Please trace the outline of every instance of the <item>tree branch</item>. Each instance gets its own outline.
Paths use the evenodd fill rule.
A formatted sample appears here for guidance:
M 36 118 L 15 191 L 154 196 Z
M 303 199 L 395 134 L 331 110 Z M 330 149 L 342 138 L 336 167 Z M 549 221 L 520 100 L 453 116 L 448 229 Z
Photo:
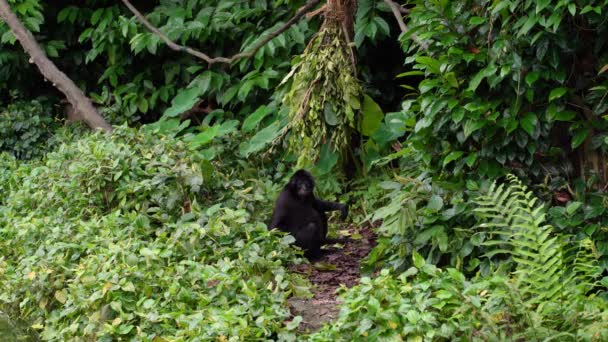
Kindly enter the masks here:
M 44 77 L 52 82 L 54 86 L 60 90 L 66 97 L 69 102 L 87 125 L 92 128 L 98 128 L 108 132 L 112 132 L 112 127 L 101 115 L 93 105 L 90 99 L 85 95 L 81 89 L 77 87 L 71 79 L 60 70 L 56 66 L 45 54 L 30 31 L 26 29 L 13 12 L 6 0 L 0 0 L 0 16 L 6 23 L 25 51 L 30 57 L 30 63 L 35 63 L 38 68 Z
M 209 64 L 222 63 L 230 64 L 235 61 L 244 58 L 248 58 L 254 55 L 262 47 L 267 43 L 285 31 L 299 20 L 304 15 L 320 2 L 320 0 L 311 0 L 305 5 L 299 8 L 294 16 L 279 28 L 268 35 L 248 51 L 236 54 L 231 57 L 211 57 L 204 53 L 186 46 L 180 45 L 174 42 L 158 29 L 149 22 L 128 0 L 121 0 L 125 5 L 147 29 L 159 36 L 167 45 L 170 48 L 175 51 L 184 51 L 198 58 L 203 60 Z
M 405 33 L 409 31 L 409 29 L 403 20 L 402 13 L 403 8 L 401 7 L 391 0 L 383 0 L 389 6 L 395 17 L 397 21 L 402 33 Z M 416 34 L 412 34 L 411 36 L 414 41 L 424 50 L 428 50 L 428 45 L 424 42 L 420 40 Z

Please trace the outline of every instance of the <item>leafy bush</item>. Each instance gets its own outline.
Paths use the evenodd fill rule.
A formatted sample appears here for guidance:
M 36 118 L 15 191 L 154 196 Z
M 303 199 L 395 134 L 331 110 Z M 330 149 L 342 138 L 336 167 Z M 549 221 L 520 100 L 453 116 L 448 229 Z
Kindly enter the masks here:
M 473 232 L 470 228 L 474 223 L 471 213 L 470 195 L 476 193 L 478 186 L 474 181 L 469 183 L 470 191 L 457 184 L 451 184 L 449 190 L 443 186 L 448 184 L 435 181 L 425 172 L 419 172 L 420 163 L 413 162 L 402 166 L 401 175 L 396 175 L 393 180 L 384 180 L 377 185 L 384 191 L 383 199 L 369 216 L 372 221 L 382 222 L 378 230 L 377 245 L 364 262 L 366 269 L 388 268 L 398 271 L 405 271 L 410 265 L 410 255 L 415 251 L 425 256 L 429 262 L 439 265 L 449 265 L 461 269 L 469 264 L 470 260 L 480 252 L 475 252 L 475 241 L 471 239 Z
M 608 302 L 596 294 L 605 291 L 606 279 L 602 280 L 602 288 L 597 280 L 601 274 L 592 243 L 588 240 L 576 245 L 574 250 L 564 242 L 565 236 L 554 233 L 550 225 L 544 224 L 545 214 L 544 207 L 536 204 L 536 198 L 513 176 L 508 185 L 493 185 L 475 200 L 479 205 L 476 211 L 482 221 L 479 240 L 487 249 L 486 257 L 491 260 L 494 267 L 492 275 L 480 274 L 469 280 L 456 269 L 448 268 L 445 272 L 428 263 L 417 251 L 412 252 L 412 267 L 395 277 L 385 268 L 376 279 L 362 278 L 361 284 L 342 293 L 343 303 L 338 320 L 310 337 L 312 341 L 379 339 L 431 341 L 449 339 L 481 341 L 494 340 L 541 340 L 558 337 L 565 341 L 605 341 L 608 337 Z
M 410 138 L 419 152 L 418 157 L 426 162 L 435 170 L 445 169 L 449 173 L 460 175 L 462 170 L 471 170 L 484 176 L 495 177 L 511 169 L 526 175 L 542 176 L 541 162 L 551 161 L 550 157 L 561 156 L 557 163 L 562 164 L 568 150 L 580 147 L 596 133 L 602 141 L 607 122 L 596 117 L 606 112 L 606 74 L 601 74 L 602 65 L 606 60 L 604 33 L 607 14 L 603 9 L 605 1 L 589 1 L 581 5 L 572 1 L 560 0 L 538 2 L 517 0 L 496 2 L 477 0 L 465 2 L 446 1 L 442 2 L 415 1 L 415 6 L 410 14 L 410 31 L 403 36 L 406 49 L 410 48 L 408 60 L 414 70 L 401 76 L 425 76 L 418 86 L 419 94 L 408 112 L 416 122 Z M 415 34 L 422 44 L 410 44 L 410 37 Z
M 186 149 L 187 143 L 157 135 L 147 135 L 119 127 L 112 136 L 96 134 L 60 146 L 41 161 L 24 170 L 20 188 L 10 188 L 0 211 L 0 290 L 0 309 L 12 317 L 29 321 L 44 340 L 60 341 L 80 338 L 101 340 L 132 339 L 259 339 L 275 335 L 290 339 L 297 324 L 283 325 L 290 315 L 284 301 L 291 292 L 306 293 L 306 284 L 286 271 L 285 266 L 298 260 L 289 245 L 293 238 L 267 231 L 265 225 L 251 219 L 247 211 L 228 207 L 221 202 L 205 208 L 210 191 L 221 190 L 222 180 L 221 171 L 216 169 L 207 175 L 203 169 L 204 161 Z M 239 192 L 237 202 L 256 201 Z
M 4 199 L 6 195 L 15 185 L 15 171 L 18 167 L 18 163 L 16 159 L 11 155 L 6 153 L 0 153 L 0 205 L 2 204 Z
M 467 281 L 463 275 L 454 269 L 448 269 L 446 273 L 432 265 L 424 263 L 424 259 L 414 251 L 414 263 L 419 267 L 413 267 L 396 277 L 384 269 L 378 277 L 372 279 L 365 277 L 361 279 L 361 284 L 342 293 L 343 302 L 338 320 L 310 337 L 312 341 L 348 341 L 364 339 L 375 340 L 399 340 L 404 338 L 413 340 L 424 341 L 472 337 L 475 330 L 489 323 L 489 317 L 483 311 L 493 306 L 486 295 L 490 286 L 504 286 L 504 279 L 497 278 L 487 282 L 472 283 Z
M 49 101 L 43 98 L 30 101 L 24 101 L 18 100 L 10 104 L 5 108 L 0 108 L 0 152 L 7 152 L 19 159 L 29 159 L 36 158 L 41 156 L 53 146 L 49 142 L 54 130 L 60 125 L 54 120 L 53 106 Z

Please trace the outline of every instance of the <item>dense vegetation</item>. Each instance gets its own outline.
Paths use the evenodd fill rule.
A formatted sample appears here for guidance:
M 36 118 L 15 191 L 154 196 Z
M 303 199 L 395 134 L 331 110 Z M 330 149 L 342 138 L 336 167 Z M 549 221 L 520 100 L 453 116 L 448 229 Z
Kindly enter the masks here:
M 15 36 L 4 14 L 0 26 L 0 127 L 0 334 L 53 341 L 76 340 L 219 340 L 413 340 L 608 340 L 608 204 L 607 187 L 608 42 L 606 0 L 410 1 L 405 4 L 374 0 L 282 1 L 80 1 L 0 0 L 7 3 L 56 66 L 81 88 L 115 130 L 110 134 L 94 132 L 75 120 L 63 94 L 42 76 Z M 305 275 L 294 272 L 294 266 L 307 262 L 288 235 L 265 229 L 275 197 L 288 177 L 300 166 L 313 171 L 320 196 L 350 202 L 353 226 L 375 224 L 378 244 L 360 264 L 364 274 L 357 286 L 340 290 L 342 302 L 338 317 L 318 331 L 300 331 L 301 316 L 293 316 L 287 301 L 292 297 L 310 297 L 312 289 Z M 126 3 L 138 9 L 159 33 L 150 31 Z

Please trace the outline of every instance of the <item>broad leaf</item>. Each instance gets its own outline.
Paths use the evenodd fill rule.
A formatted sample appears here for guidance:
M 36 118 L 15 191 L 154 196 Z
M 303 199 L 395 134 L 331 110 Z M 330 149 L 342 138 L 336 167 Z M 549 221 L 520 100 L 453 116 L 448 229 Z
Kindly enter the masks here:
M 531 136 L 533 135 L 537 125 L 538 121 L 537 117 L 535 113 L 528 113 L 520 120 L 520 124 L 523 129 Z
M 168 117 L 173 117 L 177 116 L 186 111 L 190 110 L 199 100 L 200 90 L 195 87 L 194 88 L 190 88 L 180 91 L 171 102 L 171 106 L 164 112 L 163 116 Z
M 372 98 L 365 94 L 364 93 L 363 112 L 363 117 L 361 127 L 361 133 L 366 136 L 371 136 L 380 126 L 383 119 L 384 115 L 380 107 Z
M 239 149 L 242 156 L 246 157 L 253 153 L 258 152 L 275 139 L 280 135 L 282 128 L 287 124 L 281 121 L 277 120 L 265 128 L 256 133 L 250 140 L 241 144 Z
M 589 129 L 587 128 L 582 128 L 577 131 L 572 139 L 571 144 L 572 148 L 576 148 L 582 144 L 586 139 L 589 133 Z
M 556 88 L 551 91 L 549 97 L 549 101 L 552 101 L 563 96 L 567 92 L 567 88 L 563 87 L 558 87 L 560 88 Z
M 248 132 L 254 129 L 268 114 L 272 113 L 272 109 L 262 105 L 253 113 L 246 118 L 243 123 L 242 128 L 242 132 Z

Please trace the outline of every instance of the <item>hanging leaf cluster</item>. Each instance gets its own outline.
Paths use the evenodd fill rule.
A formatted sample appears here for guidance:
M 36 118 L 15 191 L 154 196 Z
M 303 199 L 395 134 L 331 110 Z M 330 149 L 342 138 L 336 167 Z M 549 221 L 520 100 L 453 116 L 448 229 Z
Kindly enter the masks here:
M 298 155 L 298 166 L 311 165 L 318 157 L 322 146 L 330 143 L 331 150 L 344 156 L 349 145 L 350 130 L 357 127 L 357 113 L 361 107 L 360 99 L 362 91 L 361 85 L 355 76 L 356 72 L 351 53 L 351 49 L 346 42 L 342 29 L 338 21 L 327 20 L 321 28 L 317 35 L 298 59 L 291 72 L 286 79 L 292 78 L 291 87 L 283 99 L 283 105 L 289 109 L 288 114 L 290 121 L 291 134 L 288 140 L 290 150 Z

